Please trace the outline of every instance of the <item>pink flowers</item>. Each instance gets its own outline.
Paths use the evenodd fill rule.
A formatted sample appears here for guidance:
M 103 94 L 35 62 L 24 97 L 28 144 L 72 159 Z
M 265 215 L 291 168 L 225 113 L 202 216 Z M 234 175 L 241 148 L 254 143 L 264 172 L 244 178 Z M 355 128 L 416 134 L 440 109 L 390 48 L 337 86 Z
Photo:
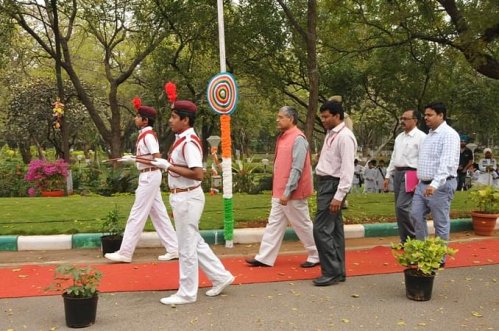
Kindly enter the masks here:
M 69 166 L 63 159 L 59 159 L 54 162 L 52 162 L 45 160 L 37 160 L 30 161 L 27 172 L 24 179 L 33 183 L 35 187 L 28 190 L 28 194 L 33 197 L 36 193 L 35 188 L 36 190 L 45 191 L 59 190 L 64 189 Z

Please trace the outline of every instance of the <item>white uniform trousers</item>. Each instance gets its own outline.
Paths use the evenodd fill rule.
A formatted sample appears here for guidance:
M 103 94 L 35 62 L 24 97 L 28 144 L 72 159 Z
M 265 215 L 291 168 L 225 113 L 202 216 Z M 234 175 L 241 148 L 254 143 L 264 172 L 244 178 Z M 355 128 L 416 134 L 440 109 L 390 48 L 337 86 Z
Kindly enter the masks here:
M 162 244 L 168 252 L 176 252 L 178 249 L 177 237 L 171 221 L 168 216 L 166 208 L 162 199 L 160 188 L 162 177 L 161 171 L 140 172 L 138 186 L 135 192 L 135 200 L 130 213 L 125 230 L 123 240 L 118 254 L 132 258 L 135 249 L 148 217 L 150 216 L 154 227 Z
M 178 193 L 174 194 L 170 194 L 170 204 L 172 209 L 177 232 L 179 247 L 179 288 L 176 295 L 187 300 L 192 301 L 196 301 L 199 282 L 199 266 L 211 282 L 215 286 L 227 280 L 231 275 L 201 236 L 199 232 L 199 223 L 203 210 L 205 201 L 205 197 L 201 187 L 191 191 Z
M 308 254 L 307 262 L 318 263 L 319 259 L 318 253 L 313 236 L 313 224 L 310 218 L 307 199 L 293 200 L 289 200 L 287 205 L 281 205 L 278 198 L 272 198 L 272 207 L 268 219 L 268 223 L 265 229 L 260 247 L 259 252 L 254 258 L 258 261 L 268 265 L 273 266 L 277 257 L 288 223 L 292 226 L 296 234 L 304 246 Z

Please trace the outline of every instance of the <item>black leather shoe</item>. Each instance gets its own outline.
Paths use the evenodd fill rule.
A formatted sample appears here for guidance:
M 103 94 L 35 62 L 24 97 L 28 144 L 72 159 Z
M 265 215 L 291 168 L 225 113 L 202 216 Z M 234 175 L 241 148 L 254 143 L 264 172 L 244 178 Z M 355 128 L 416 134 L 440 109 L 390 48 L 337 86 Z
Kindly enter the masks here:
M 320 265 L 320 262 L 312 263 L 314 262 L 305 261 L 307 262 L 305 262 L 301 264 L 300 263 L 300 267 L 305 268 L 310 268 Z
M 253 266 L 260 267 L 272 267 L 259 261 L 253 258 L 251 259 L 246 259 L 245 261 L 249 264 Z
M 313 280 L 313 284 L 316 286 L 328 286 L 338 284 L 339 282 L 343 282 L 345 281 L 345 277 L 338 277 L 336 278 L 332 277 L 322 276 Z

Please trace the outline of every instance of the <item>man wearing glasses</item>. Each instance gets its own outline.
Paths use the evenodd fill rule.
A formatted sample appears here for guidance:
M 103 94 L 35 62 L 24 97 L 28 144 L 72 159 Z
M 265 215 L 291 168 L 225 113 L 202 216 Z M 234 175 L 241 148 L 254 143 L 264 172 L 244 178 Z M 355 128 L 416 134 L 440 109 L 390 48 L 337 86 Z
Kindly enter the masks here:
M 416 170 L 420 146 L 427 135 L 417 128 L 418 118 L 418 114 L 416 110 L 406 110 L 400 118 L 400 125 L 403 130 L 395 139 L 394 147 L 384 181 L 384 190 L 387 191 L 390 179 L 393 175 L 393 188 L 395 195 L 395 209 L 400 239 L 403 244 L 409 236 L 413 240 L 415 237 L 414 223 L 410 215 L 414 190 L 417 183 L 416 178 Z

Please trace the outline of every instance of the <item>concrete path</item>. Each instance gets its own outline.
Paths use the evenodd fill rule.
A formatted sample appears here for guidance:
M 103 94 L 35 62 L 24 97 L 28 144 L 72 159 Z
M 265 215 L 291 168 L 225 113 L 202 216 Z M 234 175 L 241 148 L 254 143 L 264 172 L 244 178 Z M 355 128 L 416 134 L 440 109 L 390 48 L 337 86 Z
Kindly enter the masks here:
M 499 309 L 497 276 L 499 272 L 499 264 L 482 267 L 450 268 L 439 272 L 435 281 L 432 300 L 425 302 L 415 302 L 406 298 L 402 274 L 349 277 L 345 283 L 323 288 L 313 286 L 310 281 L 299 281 L 231 286 L 222 296 L 211 298 L 204 296 L 205 289 L 200 289 L 197 303 L 173 308 L 159 303 L 159 298 L 172 294 L 172 291 L 156 292 L 105 293 L 100 295 L 96 323 L 89 330 L 275 330 L 497 330 L 499 323 Z M 14 299 L 0 299 L 0 331 L 13 330 L 66 330 L 62 298 L 57 296 Z M 50 251 L 0 252 L 0 267 L 13 267 L 24 264 L 95 263 L 104 263 L 98 249 L 74 249 L 72 250 Z M 247 244 L 228 249 L 221 245 L 212 246 L 218 256 L 254 256 L 260 244 Z M 356 249 L 389 244 L 396 241 L 397 237 L 347 239 L 347 249 Z M 158 248 L 141 248 L 136 251 L 133 262 L 148 262 L 163 252 Z M 299 242 L 284 242 L 280 254 L 304 252 Z M 451 235 L 455 241 L 488 239 L 491 237 L 478 237 L 468 232 Z

